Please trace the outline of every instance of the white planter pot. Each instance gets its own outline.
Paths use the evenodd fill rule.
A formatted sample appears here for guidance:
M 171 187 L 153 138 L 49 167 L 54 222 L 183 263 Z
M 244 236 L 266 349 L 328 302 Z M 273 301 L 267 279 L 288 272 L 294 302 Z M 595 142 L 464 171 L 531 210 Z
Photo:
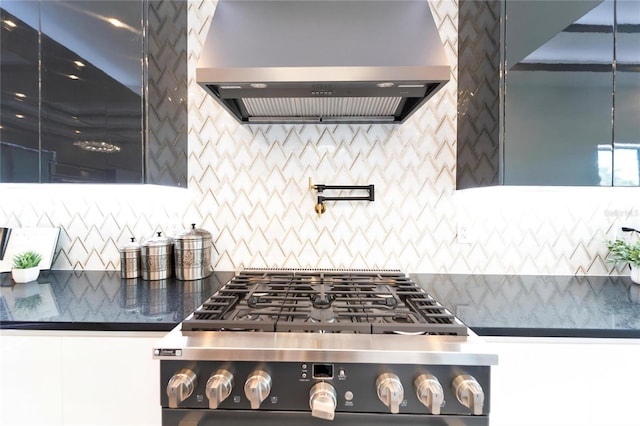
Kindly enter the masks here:
M 632 281 L 637 284 L 640 284 L 640 266 L 632 266 L 630 276 Z
M 24 283 L 33 281 L 37 279 L 40 271 L 38 266 L 25 269 L 12 269 L 11 273 L 13 281 L 17 283 Z

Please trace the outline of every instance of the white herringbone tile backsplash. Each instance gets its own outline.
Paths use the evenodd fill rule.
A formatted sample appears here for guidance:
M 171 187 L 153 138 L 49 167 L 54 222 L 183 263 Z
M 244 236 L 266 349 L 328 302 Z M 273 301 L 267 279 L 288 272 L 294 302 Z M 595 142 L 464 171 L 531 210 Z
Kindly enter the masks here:
M 220 270 L 236 270 L 247 267 L 336 268 L 396 268 L 410 272 L 600 275 L 620 272 L 602 260 L 606 255 L 605 239 L 614 237 L 621 225 L 640 226 L 639 188 L 524 188 L 504 187 L 455 191 L 456 162 L 457 48 L 457 2 L 442 0 L 431 3 L 452 68 L 451 81 L 404 125 L 240 125 L 195 83 L 195 67 L 216 3 L 212 1 L 188 2 L 189 48 L 189 175 L 188 190 L 153 186 L 0 185 L 0 226 L 60 226 L 62 231 L 54 264 L 54 269 L 119 269 L 119 248 L 132 236 L 142 240 L 161 230 L 170 235 L 194 223 L 214 234 L 214 266 Z M 308 178 L 315 183 L 350 185 L 375 185 L 376 201 L 328 203 L 327 212 L 319 218 L 313 210 L 316 193 L 308 191 Z M 471 244 L 458 244 L 456 236 L 459 223 L 470 228 Z

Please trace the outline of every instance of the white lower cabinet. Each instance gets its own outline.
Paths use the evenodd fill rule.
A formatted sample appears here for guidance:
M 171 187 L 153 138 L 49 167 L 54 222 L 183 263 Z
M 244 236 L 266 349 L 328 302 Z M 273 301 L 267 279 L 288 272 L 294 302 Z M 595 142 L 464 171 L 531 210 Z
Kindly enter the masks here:
M 166 333 L 17 331 L 4 329 L 0 334 L 0 425 L 153 426 L 161 423 L 159 370 L 158 361 L 152 359 L 152 346 Z M 488 347 L 499 355 L 499 365 L 492 369 L 491 410 L 491 426 L 640 426 L 640 416 L 637 411 L 640 380 L 640 339 L 587 339 L 487 337 Z
M 3 330 L 0 336 L 0 425 L 63 425 L 62 366 L 62 341 L 60 337 L 42 335 L 37 337 L 32 337 L 28 335 L 15 335 L 7 336 Z
M 0 425 L 32 425 L 42 426 L 57 425 L 154 426 L 160 424 L 161 416 L 159 396 L 159 362 L 152 359 L 152 347 L 165 333 L 21 331 L 3 330 L 0 336 L 1 355 L 0 362 Z
M 638 412 L 640 377 L 640 340 L 630 339 L 596 339 L 485 337 L 490 349 L 499 353 L 499 365 L 492 370 L 491 409 L 491 426 L 640 426 L 640 416 Z

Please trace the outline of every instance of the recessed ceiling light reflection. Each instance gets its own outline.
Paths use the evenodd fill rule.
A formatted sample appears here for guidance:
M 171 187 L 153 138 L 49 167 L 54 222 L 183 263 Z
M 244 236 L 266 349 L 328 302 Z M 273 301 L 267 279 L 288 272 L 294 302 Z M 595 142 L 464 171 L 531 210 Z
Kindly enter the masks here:
M 74 65 L 75 65 L 79 68 L 81 68 L 85 67 L 85 65 L 82 61 L 78 60 L 74 60 L 76 61 L 73 61 Z
M 83 150 L 91 152 L 105 153 L 109 154 L 112 153 L 116 153 L 120 151 L 120 147 L 116 145 L 109 142 L 103 141 L 92 141 L 89 140 L 85 141 L 78 141 L 73 143 L 73 145 Z
M 115 27 L 119 28 L 124 27 L 124 23 L 118 19 L 116 18 L 107 18 L 107 21 L 112 25 Z
M 21 99 L 25 99 L 27 97 L 24 93 L 16 92 L 15 95 L 16 98 Z
M 75 134 L 79 134 L 82 132 L 79 130 L 75 130 L 75 132 L 74 130 Z
M 26 117 L 22 114 L 16 114 L 15 117 L 19 119 L 22 119 Z
M 131 32 L 138 35 L 142 35 L 140 29 L 135 28 L 129 25 L 117 18 L 113 17 L 108 17 L 97 14 L 95 14 L 95 17 L 102 20 L 119 29 L 123 29 Z
M 6 19 L 8 20 L 3 20 L 3 23 L 7 26 L 12 28 L 16 28 L 18 26 L 13 21 Z
M 71 74 L 67 75 L 68 78 L 74 80 L 79 80 L 79 77 L 78 76 L 73 74 Z

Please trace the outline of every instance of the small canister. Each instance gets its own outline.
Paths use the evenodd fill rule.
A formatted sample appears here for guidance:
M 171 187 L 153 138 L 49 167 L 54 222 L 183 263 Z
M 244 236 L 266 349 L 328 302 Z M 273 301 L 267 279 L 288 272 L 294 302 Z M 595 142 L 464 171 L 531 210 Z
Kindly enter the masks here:
M 131 279 L 141 277 L 141 248 L 139 244 L 135 242 L 135 238 L 131 237 L 131 242 L 128 243 L 120 248 L 121 273 L 121 277 L 125 279 Z
M 163 237 L 159 231 L 157 237 L 150 238 L 143 243 L 141 249 L 142 277 L 145 280 L 158 280 L 170 278 L 173 274 L 173 269 L 172 265 L 173 259 L 173 249 L 174 245 L 172 239 L 167 237 Z
M 186 230 L 179 234 L 175 238 L 175 252 L 176 278 L 180 280 L 197 280 L 209 276 L 212 272 L 211 264 L 212 240 L 211 234 L 207 231 L 202 229 L 196 229 L 195 224 L 192 224 L 192 229 Z

